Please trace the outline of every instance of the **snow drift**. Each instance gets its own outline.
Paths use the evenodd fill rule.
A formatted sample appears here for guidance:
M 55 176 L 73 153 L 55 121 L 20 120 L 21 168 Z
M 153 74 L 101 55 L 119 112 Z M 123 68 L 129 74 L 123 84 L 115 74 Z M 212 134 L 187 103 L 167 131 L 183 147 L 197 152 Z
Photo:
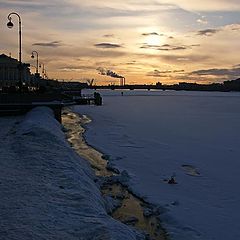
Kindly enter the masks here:
M 49 109 L 44 107 L 40 107 L 33 110 L 23 117 L 6 117 L 0 119 L 1 129 L 0 133 L 1 145 L 0 157 L 1 161 L 0 188 L 0 238 L 3 240 L 9 240 L 22 239 L 27 240 L 54 239 L 66 239 L 70 240 L 75 239 L 114 239 L 118 240 L 123 239 L 129 240 L 140 239 L 141 235 L 137 233 L 132 229 L 112 219 L 106 212 L 105 203 L 98 188 L 94 182 L 95 177 L 88 163 L 77 155 L 70 147 L 65 140 L 65 137 L 61 129 L 61 125 L 54 119 L 53 112 Z

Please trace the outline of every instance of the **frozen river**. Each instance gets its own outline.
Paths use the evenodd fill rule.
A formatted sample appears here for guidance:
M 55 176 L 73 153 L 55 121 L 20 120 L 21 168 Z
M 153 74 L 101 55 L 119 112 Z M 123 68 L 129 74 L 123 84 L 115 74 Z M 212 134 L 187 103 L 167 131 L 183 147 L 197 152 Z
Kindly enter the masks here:
M 131 177 L 129 188 L 149 202 L 161 207 L 162 211 L 161 218 L 172 238 L 188 240 L 198 239 L 211 240 L 240 239 L 238 225 L 240 221 L 240 189 L 238 185 L 240 178 L 239 172 L 240 166 L 240 132 L 239 128 L 240 116 L 240 93 L 195 92 L 155 91 L 124 91 L 122 97 L 120 91 L 110 91 L 99 91 L 103 97 L 104 106 L 75 106 L 74 111 L 88 115 L 93 121 L 87 125 L 86 139 L 89 143 L 109 156 L 111 163 L 121 171 L 126 170 Z M 173 174 L 178 184 L 170 185 L 166 182 Z

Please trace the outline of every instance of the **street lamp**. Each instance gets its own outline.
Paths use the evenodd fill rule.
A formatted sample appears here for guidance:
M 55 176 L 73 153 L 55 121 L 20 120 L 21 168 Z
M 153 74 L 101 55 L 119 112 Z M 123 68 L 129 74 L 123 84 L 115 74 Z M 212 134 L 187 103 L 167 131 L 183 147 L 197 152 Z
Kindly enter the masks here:
M 45 68 L 44 73 L 45 79 L 48 79 L 47 72 Z
M 36 74 L 38 74 L 38 66 L 39 68 L 38 61 L 39 63 L 38 52 L 36 51 L 32 51 L 31 59 L 32 58 L 34 58 L 34 52 L 37 56 L 37 60 L 36 69 Z
M 44 79 L 45 77 L 45 67 L 44 63 L 40 63 L 39 66 L 39 68 L 42 68 L 42 75 Z
M 45 64 L 44 63 L 40 63 L 39 66 L 39 68 L 42 68 L 42 73 L 43 79 L 48 79 L 47 72 L 45 66 Z
M 13 12 L 9 14 L 7 18 L 8 18 L 9 22 L 7 23 L 7 27 L 11 29 L 12 27 L 13 29 L 14 24 L 12 23 L 12 19 L 11 15 L 16 15 L 18 17 L 19 21 L 19 86 L 21 90 L 22 84 L 22 55 L 21 57 L 22 53 L 22 39 L 21 22 L 21 18 L 19 14 L 15 12 Z

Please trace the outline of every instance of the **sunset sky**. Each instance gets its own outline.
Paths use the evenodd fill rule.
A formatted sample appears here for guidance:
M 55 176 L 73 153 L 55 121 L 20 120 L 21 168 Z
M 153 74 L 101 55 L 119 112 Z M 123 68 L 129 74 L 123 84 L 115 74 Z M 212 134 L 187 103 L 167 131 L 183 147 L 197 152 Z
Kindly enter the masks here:
M 163 83 L 194 82 L 202 83 L 215 82 L 220 82 L 227 79 L 235 79 L 240 77 L 240 5 L 239 0 L 142 0 L 39 0 L 8 0 L 4 1 L 0 0 L 0 52 L 18 58 L 18 19 L 13 15 L 14 28 L 9 30 L 6 25 L 9 12 L 16 12 L 21 15 L 23 26 L 23 61 L 28 63 L 35 64 L 35 60 L 31 59 L 31 53 L 34 49 L 39 52 L 40 61 L 46 65 L 49 77 L 60 79 L 83 80 L 87 78 L 95 78 L 97 84 L 119 83 L 119 79 L 100 75 L 97 69 L 101 68 L 115 72 L 120 75 L 126 77 L 126 83 L 132 84 L 141 83 L 155 83 L 159 81 Z

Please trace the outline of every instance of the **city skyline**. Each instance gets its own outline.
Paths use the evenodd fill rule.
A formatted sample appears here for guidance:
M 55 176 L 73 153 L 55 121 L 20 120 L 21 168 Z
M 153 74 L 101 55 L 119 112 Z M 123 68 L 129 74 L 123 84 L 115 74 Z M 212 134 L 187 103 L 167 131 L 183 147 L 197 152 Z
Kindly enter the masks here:
M 97 78 L 97 84 L 119 83 L 118 78 L 99 74 L 99 69 L 109 70 L 117 74 L 112 76 L 124 76 L 128 84 L 141 83 L 154 83 L 159 82 L 166 83 L 189 82 L 208 83 L 234 79 L 240 76 L 240 62 L 237 51 L 240 47 L 240 23 L 239 18 L 240 6 L 237 0 L 219 0 L 211 1 L 207 0 L 196 3 L 186 0 L 171 0 L 113 1 L 105 0 L 100 2 L 95 0 L 81 1 L 72 0 L 68 1 L 54 0 L 50 2 L 45 0 L 39 1 L 20 1 L 13 0 L 5 2 L 0 0 L 1 38 L 0 44 L 2 53 L 18 58 L 17 20 L 14 16 L 12 20 L 15 26 L 11 31 L 7 27 L 7 15 L 11 12 L 17 12 L 22 16 L 23 32 L 23 62 L 28 62 L 35 65 L 35 60 L 30 59 L 32 51 L 37 51 L 41 62 L 45 64 L 50 78 L 78 80 L 84 78 Z

